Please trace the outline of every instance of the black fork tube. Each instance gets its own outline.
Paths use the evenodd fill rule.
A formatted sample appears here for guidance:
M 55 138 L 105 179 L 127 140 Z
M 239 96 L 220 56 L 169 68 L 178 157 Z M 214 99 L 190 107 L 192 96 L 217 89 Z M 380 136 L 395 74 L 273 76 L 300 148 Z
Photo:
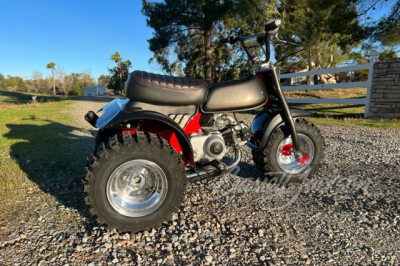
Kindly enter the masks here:
M 300 145 L 297 132 L 295 126 L 290 110 L 283 94 L 276 71 L 275 67 L 271 68 L 273 80 L 276 89 L 276 93 L 282 109 L 284 113 L 285 117 L 285 122 L 289 129 L 290 133 L 292 137 L 294 153 L 295 154 L 295 158 L 298 159 L 302 157 L 302 154 L 300 149 Z

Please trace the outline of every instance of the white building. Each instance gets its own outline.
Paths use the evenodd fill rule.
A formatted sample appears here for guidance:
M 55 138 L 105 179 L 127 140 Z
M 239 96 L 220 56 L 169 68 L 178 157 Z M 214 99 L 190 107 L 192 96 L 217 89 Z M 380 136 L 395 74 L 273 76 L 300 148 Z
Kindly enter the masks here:
M 106 94 L 106 87 L 102 87 L 96 86 L 98 87 L 85 87 L 84 90 L 85 91 L 84 94 L 86 96 L 93 96 L 102 95 Z

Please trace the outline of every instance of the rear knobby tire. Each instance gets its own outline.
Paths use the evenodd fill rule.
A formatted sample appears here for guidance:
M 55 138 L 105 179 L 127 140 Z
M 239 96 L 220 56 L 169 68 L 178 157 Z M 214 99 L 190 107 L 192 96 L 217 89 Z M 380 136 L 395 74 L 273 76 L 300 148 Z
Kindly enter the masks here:
M 302 151 L 307 150 L 306 156 L 310 156 L 308 161 L 305 157 L 302 162 L 293 160 L 294 157 L 284 156 L 282 151 L 286 150 L 281 148 L 287 144 L 288 144 L 290 149 L 291 140 L 289 130 L 284 126 L 281 127 L 275 130 L 265 148 L 261 150 L 253 150 L 253 159 L 256 165 L 265 175 L 269 179 L 275 178 L 281 183 L 296 183 L 304 181 L 304 178 L 311 178 L 317 171 L 324 156 L 324 140 L 320 132 L 315 126 L 314 124 L 302 118 L 296 118 L 294 122 L 298 134 L 302 150 Z
M 100 129 L 97 133 L 95 139 L 95 145 L 94 152 L 92 153 L 96 154 L 99 149 L 99 146 L 103 144 L 108 142 L 110 138 L 111 137 L 117 134 L 118 134 L 119 131 L 115 129 Z
M 173 212 L 178 212 L 180 204 L 183 200 L 186 187 L 186 177 L 185 170 L 180 157 L 164 138 L 158 138 L 155 134 L 138 132 L 133 136 L 127 133 L 111 136 L 109 141 L 98 145 L 98 150 L 92 156 L 86 169 L 84 181 L 85 201 L 89 207 L 90 213 L 96 217 L 99 223 L 103 223 L 110 229 L 116 229 L 121 232 L 129 231 L 136 232 L 161 226 L 162 222 L 169 220 Z M 145 198 L 147 192 L 150 196 Z M 129 203 L 129 205 L 120 203 Z

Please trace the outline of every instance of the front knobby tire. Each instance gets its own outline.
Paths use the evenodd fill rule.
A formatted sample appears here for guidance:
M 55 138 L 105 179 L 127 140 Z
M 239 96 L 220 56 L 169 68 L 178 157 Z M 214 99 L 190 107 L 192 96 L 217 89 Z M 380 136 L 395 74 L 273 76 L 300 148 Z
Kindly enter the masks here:
M 292 140 L 289 131 L 284 126 L 277 129 L 271 136 L 269 141 L 264 149 L 260 150 L 252 150 L 253 158 L 256 165 L 262 172 L 264 172 L 267 178 L 274 178 L 278 179 L 280 183 L 285 182 L 285 183 L 292 182 L 297 183 L 302 181 L 306 178 L 312 178 L 319 168 L 324 155 L 324 140 L 320 132 L 313 123 L 301 118 L 297 118 L 294 122 L 299 138 L 303 158 L 296 161 L 292 152 Z
M 131 231 L 132 233 L 161 226 L 162 222 L 169 220 L 173 212 L 178 212 L 180 204 L 183 200 L 186 187 L 186 178 L 185 169 L 179 156 L 166 140 L 150 133 L 138 132 L 134 135 L 127 133 L 110 137 L 109 141 L 99 145 L 97 151 L 92 156 L 86 169 L 84 181 L 85 201 L 89 207 L 90 213 L 96 217 L 99 223 L 104 224 L 110 229 L 116 229 L 121 232 Z

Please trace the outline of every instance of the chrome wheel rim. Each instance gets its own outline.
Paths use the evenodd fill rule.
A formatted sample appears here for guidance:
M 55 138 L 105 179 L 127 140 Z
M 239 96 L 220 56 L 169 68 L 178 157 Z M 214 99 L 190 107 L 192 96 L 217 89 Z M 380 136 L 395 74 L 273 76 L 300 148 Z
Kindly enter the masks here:
M 168 189 L 168 185 L 166 176 L 163 170 L 155 163 L 147 160 L 133 160 L 125 163 L 116 168 L 109 177 L 106 188 L 106 192 L 109 203 L 118 213 L 130 217 L 140 217 L 148 215 L 158 209 L 165 200 Z
M 293 152 L 293 148 L 292 144 L 293 144 L 291 136 L 283 139 L 279 145 L 277 150 L 276 157 L 278 165 L 284 172 L 292 174 L 297 174 L 302 172 L 307 169 L 312 162 L 314 157 L 314 151 L 315 153 L 314 145 L 311 139 L 307 136 L 303 134 L 299 133 L 298 136 L 299 139 L 301 152 L 303 156 L 301 159 L 296 160 Z

